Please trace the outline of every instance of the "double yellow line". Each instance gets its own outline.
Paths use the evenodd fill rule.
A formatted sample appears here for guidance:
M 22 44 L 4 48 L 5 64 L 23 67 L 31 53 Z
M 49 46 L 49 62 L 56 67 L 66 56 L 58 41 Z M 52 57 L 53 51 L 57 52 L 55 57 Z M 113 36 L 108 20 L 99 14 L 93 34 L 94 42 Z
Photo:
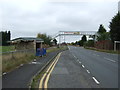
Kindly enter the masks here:
M 39 88 L 42 89 L 42 88 L 47 89 L 47 86 L 50 75 L 52 72 L 55 66 L 59 59 L 62 52 L 58 54 L 52 63 L 48 68 L 46 72 L 42 77 L 40 81 Z

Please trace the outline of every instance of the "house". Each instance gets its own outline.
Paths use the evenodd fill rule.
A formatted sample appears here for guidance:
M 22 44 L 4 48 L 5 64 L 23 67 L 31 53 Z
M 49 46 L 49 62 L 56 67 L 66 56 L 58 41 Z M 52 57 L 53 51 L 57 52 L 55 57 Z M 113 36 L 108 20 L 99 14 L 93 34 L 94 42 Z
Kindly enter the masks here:
M 20 38 L 16 38 L 10 41 L 9 42 L 13 45 L 15 45 L 15 49 L 18 50 L 30 49 L 34 49 L 37 50 L 37 48 L 42 48 L 42 44 L 44 41 L 43 40 L 39 38 L 29 37 L 18 37 Z

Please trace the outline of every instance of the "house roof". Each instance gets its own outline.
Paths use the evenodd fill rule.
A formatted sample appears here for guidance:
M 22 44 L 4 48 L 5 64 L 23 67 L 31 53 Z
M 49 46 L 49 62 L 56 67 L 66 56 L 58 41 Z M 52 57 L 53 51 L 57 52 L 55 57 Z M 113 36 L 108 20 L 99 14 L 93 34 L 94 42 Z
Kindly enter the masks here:
M 42 42 L 44 41 L 40 38 L 30 37 L 18 37 L 20 38 L 16 38 L 10 41 L 11 42 L 18 42 L 22 41 L 26 42 L 31 41 Z

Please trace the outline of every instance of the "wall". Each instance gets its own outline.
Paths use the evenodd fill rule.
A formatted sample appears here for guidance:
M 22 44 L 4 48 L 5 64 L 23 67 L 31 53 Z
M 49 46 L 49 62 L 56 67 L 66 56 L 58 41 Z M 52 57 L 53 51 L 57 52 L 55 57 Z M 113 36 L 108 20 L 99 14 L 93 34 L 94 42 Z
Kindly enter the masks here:
M 30 49 L 34 49 L 34 43 L 32 42 L 20 42 L 16 44 L 15 45 L 15 49 L 18 50 Z

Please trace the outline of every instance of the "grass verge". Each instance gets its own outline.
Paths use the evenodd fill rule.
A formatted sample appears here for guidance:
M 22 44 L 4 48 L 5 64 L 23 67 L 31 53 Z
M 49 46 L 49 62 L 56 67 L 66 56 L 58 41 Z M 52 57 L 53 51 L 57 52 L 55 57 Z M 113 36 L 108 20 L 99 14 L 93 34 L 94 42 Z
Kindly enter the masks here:
M 11 57 L 8 55 L 3 55 L 2 58 L 3 58 L 2 63 L 2 72 L 4 73 L 5 72 L 9 72 L 13 70 L 22 64 L 28 63 L 29 62 L 36 58 L 36 56 L 31 53 L 32 54 L 28 53 L 28 54 L 23 53 L 19 54 L 21 53 L 17 54 L 16 55 L 16 56 Z
M 47 50 L 47 54 L 48 53 L 60 50 L 64 50 L 68 48 L 67 46 L 62 46 L 59 48 L 55 47 Z
M 99 49 L 94 48 L 90 47 L 83 47 L 86 49 L 95 50 L 101 52 L 103 52 L 115 54 L 120 54 L 120 51 L 109 50 Z
M 14 51 L 15 50 L 15 46 L 0 46 L 0 52 L 5 52 Z

